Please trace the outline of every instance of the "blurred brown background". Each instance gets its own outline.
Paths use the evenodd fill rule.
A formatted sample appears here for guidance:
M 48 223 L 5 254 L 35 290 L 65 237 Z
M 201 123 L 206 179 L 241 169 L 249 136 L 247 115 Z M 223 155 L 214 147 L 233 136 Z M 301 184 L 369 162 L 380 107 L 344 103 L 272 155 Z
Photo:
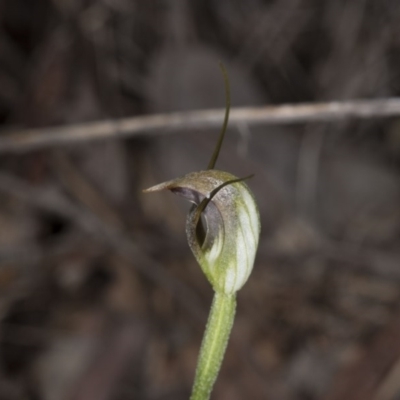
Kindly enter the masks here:
M 183 226 L 188 205 L 169 194 L 142 195 L 141 188 L 206 167 L 218 132 L 200 130 L 166 135 L 86 143 L 0 156 L 0 400 L 182 400 L 188 398 L 212 292 L 188 248 Z M 262 220 L 262 238 L 252 277 L 239 294 L 236 323 L 213 398 L 223 400 L 256 399 L 293 400 L 400 400 L 400 119 L 393 118 L 252 128 L 243 124 L 229 130 L 217 167 L 241 176 L 257 174 L 249 183 L 259 202 Z M 233 106 L 309 102 L 398 96 L 400 92 L 400 3 L 396 0 L 195 0 L 191 1 L 87 0 L 0 0 L 0 122 L 3 133 L 12 128 L 44 127 L 170 111 L 224 107 L 224 88 L 217 61 L 223 60 L 230 74 Z

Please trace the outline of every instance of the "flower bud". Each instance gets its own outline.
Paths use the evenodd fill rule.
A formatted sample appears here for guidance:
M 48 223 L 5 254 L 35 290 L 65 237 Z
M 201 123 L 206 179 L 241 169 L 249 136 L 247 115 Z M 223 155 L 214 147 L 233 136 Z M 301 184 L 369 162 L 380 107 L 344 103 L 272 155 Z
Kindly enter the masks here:
M 187 199 L 196 205 L 189 212 L 186 224 L 186 230 L 189 246 L 215 291 L 232 294 L 239 290 L 246 282 L 253 268 L 254 260 L 258 244 L 260 231 L 260 221 L 258 209 L 251 191 L 245 183 L 231 174 L 213 169 L 191 173 L 184 176 L 155 186 L 145 191 L 148 192 L 169 190 Z M 206 227 L 202 229 L 200 214 L 204 217 Z

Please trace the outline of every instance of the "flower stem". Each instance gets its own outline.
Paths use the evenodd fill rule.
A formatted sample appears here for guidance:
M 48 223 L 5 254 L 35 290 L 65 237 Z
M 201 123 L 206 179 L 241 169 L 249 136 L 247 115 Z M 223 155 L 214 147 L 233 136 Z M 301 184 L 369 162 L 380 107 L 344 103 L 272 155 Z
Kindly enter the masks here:
M 227 294 L 215 292 L 201 348 L 196 371 L 192 394 L 189 400 L 208 400 L 212 389 L 220 369 L 234 320 L 236 305 L 236 294 Z

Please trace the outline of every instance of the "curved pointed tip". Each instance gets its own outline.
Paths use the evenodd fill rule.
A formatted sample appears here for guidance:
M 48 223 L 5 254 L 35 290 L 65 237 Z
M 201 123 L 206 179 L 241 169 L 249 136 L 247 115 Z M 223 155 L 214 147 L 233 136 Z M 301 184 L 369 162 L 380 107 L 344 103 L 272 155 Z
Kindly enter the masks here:
M 158 184 L 149 188 L 145 189 L 142 190 L 143 193 L 148 193 L 160 191 L 167 189 L 168 189 L 169 183 L 171 182 L 163 182 L 165 183 Z

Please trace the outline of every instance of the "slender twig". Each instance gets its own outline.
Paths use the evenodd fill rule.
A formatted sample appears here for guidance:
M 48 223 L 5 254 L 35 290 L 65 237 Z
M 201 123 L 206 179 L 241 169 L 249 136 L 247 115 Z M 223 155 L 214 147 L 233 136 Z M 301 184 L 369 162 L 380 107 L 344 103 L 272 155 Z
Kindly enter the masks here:
M 157 135 L 180 131 L 189 132 L 194 129 L 218 128 L 226 110 L 206 110 L 200 111 L 184 112 L 127 118 L 118 120 L 109 120 L 59 127 L 53 127 L 41 129 L 11 130 L 0 132 L 0 153 L 11 152 L 24 152 L 42 148 L 86 141 L 137 136 L 147 134 Z M 234 126 L 240 123 L 246 123 L 250 125 L 285 124 L 306 122 L 342 120 L 347 118 L 373 118 L 395 116 L 400 116 L 400 98 L 384 98 L 386 99 L 358 100 L 338 102 L 293 104 L 273 106 L 238 108 L 232 109 L 230 113 L 230 127 Z

